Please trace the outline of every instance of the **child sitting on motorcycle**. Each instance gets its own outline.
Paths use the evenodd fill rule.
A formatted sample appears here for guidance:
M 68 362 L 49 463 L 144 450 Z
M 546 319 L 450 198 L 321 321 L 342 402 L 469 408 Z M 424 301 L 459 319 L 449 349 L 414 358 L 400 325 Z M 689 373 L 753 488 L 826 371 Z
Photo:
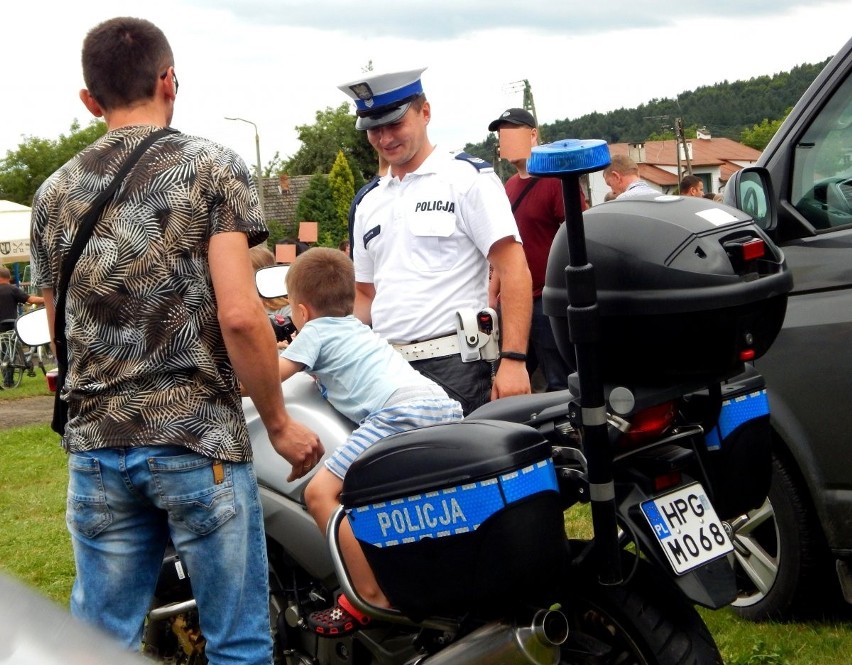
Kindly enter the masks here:
M 281 381 L 304 369 L 315 378 L 324 397 L 340 412 L 360 426 L 326 460 L 306 488 L 305 499 L 310 513 L 324 534 L 331 515 L 339 507 L 344 475 L 354 460 L 374 443 L 394 433 L 462 419 L 462 405 L 448 397 L 443 388 L 413 369 L 401 355 L 354 316 L 355 283 L 353 263 L 345 253 L 329 248 L 312 248 L 297 257 L 286 277 L 292 320 L 299 333 L 282 353 L 279 363 Z M 357 593 L 377 607 L 389 606 L 348 523 L 344 519 L 340 533 L 341 550 Z M 318 634 L 339 636 L 355 629 L 357 623 L 370 621 L 341 594 L 336 607 L 311 614 L 308 623 Z

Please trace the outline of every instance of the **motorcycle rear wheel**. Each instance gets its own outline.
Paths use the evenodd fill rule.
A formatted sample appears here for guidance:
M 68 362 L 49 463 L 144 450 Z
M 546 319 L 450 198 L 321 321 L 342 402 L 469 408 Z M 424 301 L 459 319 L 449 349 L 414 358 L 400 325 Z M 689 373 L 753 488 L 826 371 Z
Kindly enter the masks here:
M 573 569 L 567 581 L 561 609 L 568 616 L 570 628 L 568 641 L 562 646 L 561 665 L 597 664 L 608 665 L 723 665 L 723 660 L 709 631 L 698 613 L 665 576 L 659 574 L 650 564 L 640 560 L 634 574 L 623 585 L 605 586 L 598 584 L 593 570 Z M 636 559 L 626 553 L 625 574 L 632 569 Z

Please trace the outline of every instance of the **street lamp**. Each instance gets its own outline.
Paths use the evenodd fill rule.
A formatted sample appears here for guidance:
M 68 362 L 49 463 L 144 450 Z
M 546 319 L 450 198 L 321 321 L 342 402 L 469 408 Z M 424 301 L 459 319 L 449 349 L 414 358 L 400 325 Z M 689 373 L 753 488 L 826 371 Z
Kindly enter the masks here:
M 241 121 L 252 125 L 255 130 L 256 154 L 256 178 L 260 204 L 263 216 L 265 220 L 265 204 L 264 191 L 261 173 L 261 164 L 259 142 L 259 135 L 257 125 L 252 121 L 237 117 L 225 117 L 226 120 L 237 121 Z

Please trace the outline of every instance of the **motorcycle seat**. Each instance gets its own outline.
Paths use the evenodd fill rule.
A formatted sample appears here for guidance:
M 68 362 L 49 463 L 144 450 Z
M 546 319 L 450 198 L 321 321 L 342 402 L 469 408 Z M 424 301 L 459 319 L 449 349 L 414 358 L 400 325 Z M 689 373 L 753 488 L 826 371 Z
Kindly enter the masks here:
M 485 419 L 519 423 L 530 423 L 539 414 L 546 409 L 563 405 L 567 408 L 574 395 L 570 390 L 563 390 L 553 392 L 511 396 L 489 402 L 470 413 L 465 419 Z

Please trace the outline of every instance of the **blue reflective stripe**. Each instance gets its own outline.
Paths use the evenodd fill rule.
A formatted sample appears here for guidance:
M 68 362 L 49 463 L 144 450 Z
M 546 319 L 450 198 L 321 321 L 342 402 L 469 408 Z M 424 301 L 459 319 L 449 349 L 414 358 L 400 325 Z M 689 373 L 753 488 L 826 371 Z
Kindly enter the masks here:
M 705 437 L 705 444 L 708 450 L 718 450 L 721 446 L 721 441 L 731 434 L 736 428 L 749 421 L 769 414 L 768 392 L 764 389 L 723 401 L 718 423 Z
M 357 540 L 379 547 L 388 547 L 416 542 L 423 538 L 437 538 L 473 532 L 487 519 L 508 505 L 535 494 L 546 491 L 559 491 L 553 462 L 548 459 L 520 470 L 487 480 L 346 510 Z
M 379 109 L 409 97 L 423 92 L 422 83 L 419 77 L 417 80 L 403 87 L 384 93 L 374 95 L 368 102 L 359 98 L 355 100 L 356 108 L 361 111 L 367 111 L 373 109 Z

